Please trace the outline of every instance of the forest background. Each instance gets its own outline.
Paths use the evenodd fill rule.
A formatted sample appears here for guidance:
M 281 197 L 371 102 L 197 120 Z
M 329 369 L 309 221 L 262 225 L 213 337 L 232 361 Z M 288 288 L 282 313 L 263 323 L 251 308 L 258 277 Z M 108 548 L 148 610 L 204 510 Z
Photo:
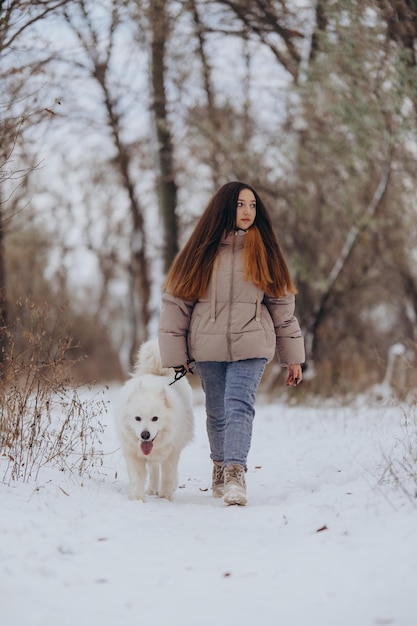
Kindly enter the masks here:
M 229 180 L 242 180 L 254 186 L 266 201 L 298 288 L 297 313 L 306 339 L 307 365 L 304 393 L 357 393 L 387 379 L 399 395 L 407 395 L 416 384 L 417 248 L 416 166 L 417 148 L 417 3 L 413 0 L 43 0 L 0 0 L 0 262 L 1 374 L 35 359 L 41 368 L 71 363 L 71 375 L 81 382 L 121 380 L 126 376 L 140 342 L 155 334 L 164 273 L 215 189 Z

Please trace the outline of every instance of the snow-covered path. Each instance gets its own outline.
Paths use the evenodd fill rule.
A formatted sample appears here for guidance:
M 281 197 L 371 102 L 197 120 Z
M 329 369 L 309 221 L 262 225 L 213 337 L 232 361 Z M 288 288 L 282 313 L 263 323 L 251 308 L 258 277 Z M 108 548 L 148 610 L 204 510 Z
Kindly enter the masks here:
M 322 409 L 286 406 L 277 403 L 258 406 L 247 478 L 249 501 L 248 507 L 226 507 L 221 500 L 213 499 L 208 489 L 211 471 L 201 403 L 196 406 L 196 437 L 180 460 L 180 486 L 173 503 L 149 497 L 146 503 L 128 502 L 126 472 L 109 416 L 104 448 L 108 453 L 101 476 L 84 481 L 83 487 L 52 469 L 44 470 L 37 484 L 0 485 L 0 618 L 2 626 L 72 626 L 76 625 L 127 626 L 142 624 L 196 626 L 277 626 L 371 626 L 376 625 L 413 626 L 417 625 L 417 512 L 412 504 L 376 484 L 384 469 L 383 449 L 390 450 L 399 431 L 400 411 L 383 409 L 355 408 Z

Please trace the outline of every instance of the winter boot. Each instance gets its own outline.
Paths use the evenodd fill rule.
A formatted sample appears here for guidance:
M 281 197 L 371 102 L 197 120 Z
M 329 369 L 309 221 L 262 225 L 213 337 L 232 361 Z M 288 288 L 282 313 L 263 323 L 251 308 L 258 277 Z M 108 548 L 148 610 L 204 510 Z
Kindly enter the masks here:
M 237 504 L 242 506 L 247 504 L 245 476 L 245 468 L 239 464 L 228 464 L 224 471 L 224 502 L 229 505 Z
M 223 461 L 213 461 L 212 482 L 212 495 L 217 498 L 223 497 L 224 493 L 224 480 Z

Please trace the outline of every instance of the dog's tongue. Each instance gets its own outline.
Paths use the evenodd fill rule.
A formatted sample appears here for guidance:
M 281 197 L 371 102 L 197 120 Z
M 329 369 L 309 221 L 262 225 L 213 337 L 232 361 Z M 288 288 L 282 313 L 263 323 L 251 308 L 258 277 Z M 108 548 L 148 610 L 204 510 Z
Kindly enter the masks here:
M 142 441 L 141 446 L 142 451 L 144 455 L 148 455 L 151 453 L 153 446 L 153 445 L 152 441 Z

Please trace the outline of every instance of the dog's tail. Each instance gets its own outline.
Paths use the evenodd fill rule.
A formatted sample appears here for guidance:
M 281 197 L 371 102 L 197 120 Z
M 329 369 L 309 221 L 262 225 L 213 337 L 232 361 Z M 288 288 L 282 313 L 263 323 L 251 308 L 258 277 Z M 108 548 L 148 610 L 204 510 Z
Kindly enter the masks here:
M 158 340 L 154 339 L 143 343 L 140 347 L 138 353 L 137 360 L 134 367 L 133 374 L 152 374 L 162 376 L 173 373 L 169 368 L 163 368 L 162 365 L 159 350 Z

